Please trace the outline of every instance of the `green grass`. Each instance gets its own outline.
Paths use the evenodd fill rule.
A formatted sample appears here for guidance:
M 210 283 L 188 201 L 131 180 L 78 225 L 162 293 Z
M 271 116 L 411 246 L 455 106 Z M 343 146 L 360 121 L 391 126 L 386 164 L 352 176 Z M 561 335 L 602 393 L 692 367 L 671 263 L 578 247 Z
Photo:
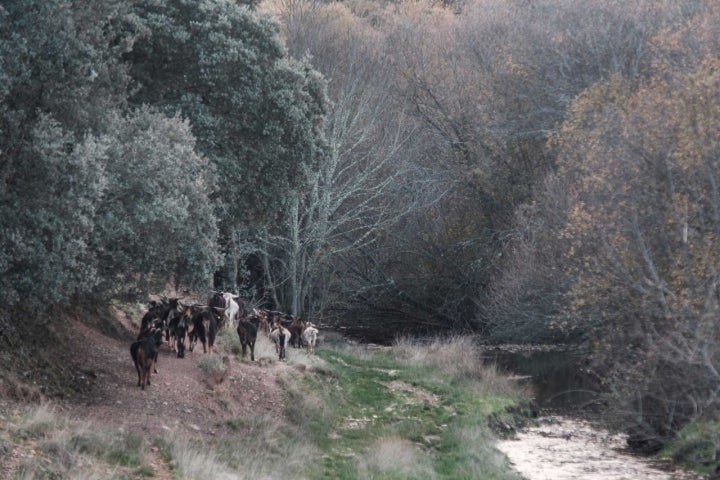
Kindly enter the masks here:
M 323 453 L 323 461 L 308 473 L 310 478 L 363 479 L 500 479 L 517 478 L 509 469 L 504 458 L 492 446 L 493 436 L 488 427 L 489 419 L 517 403 L 523 394 L 492 370 L 481 366 L 479 357 L 464 339 L 448 339 L 434 345 L 435 354 L 417 351 L 429 347 L 415 347 L 405 342 L 391 350 L 370 354 L 361 350 L 319 350 L 318 354 L 326 363 L 320 372 L 286 381 L 288 415 Z
M 225 370 L 225 366 L 221 357 L 217 355 L 204 355 L 199 359 L 198 363 L 198 367 L 208 374 L 221 373 Z
M 242 353 L 242 348 L 240 340 L 235 328 L 231 327 L 222 329 L 218 334 L 216 341 L 216 347 L 219 351 L 228 352 L 239 358 Z
M 690 468 L 701 474 L 706 475 L 714 472 L 715 468 L 720 464 L 720 422 L 714 421 L 699 420 L 699 421 L 686 425 L 662 451 L 660 457 L 670 458 L 674 461 Z

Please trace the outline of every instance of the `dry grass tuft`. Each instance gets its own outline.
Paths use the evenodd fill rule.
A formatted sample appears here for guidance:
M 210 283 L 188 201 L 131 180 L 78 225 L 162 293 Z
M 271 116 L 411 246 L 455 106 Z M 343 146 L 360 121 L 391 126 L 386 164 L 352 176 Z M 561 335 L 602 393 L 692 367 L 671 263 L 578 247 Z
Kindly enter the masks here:
M 242 352 L 240 340 L 235 327 L 231 325 L 230 327 L 226 327 L 219 331 L 216 340 L 216 349 L 218 353 L 231 354 L 238 356 L 240 356 Z
M 485 369 L 482 363 L 479 347 L 473 341 L 471 337 L 465 336 L 452 336 L 448 337 L 437 337 L 425 344 L 420 344 L 407 337 L 397 339 L 394 346 L 398 359 L 409 366 L 431 366 L 453 375 L 465 378 L 479 378 L 483 374 Z
M 213 388 L 225 381 L 229 374 L 229 358 L 226 356 L 221 357 L 217 355 L 205 355 L 198 360 L 198 365 L 204 372 L 203 380 L 209 388 Z
M 274 360 L 278 360 L 278 355 L 275 349 L 275 345 L 267 336 L 262 333 L 259 333 L 257 338 L 255 347 L 256 349 L 256 357 L 264 357 L 269 358 Z
M 59 428 L 63 428 L 62 424 L 63 420 L 57 416 L 54 408 L 49 403 L 43 403 L 31 409 L 19 419 L 14 431 L 15 436 L 22 439 L 39 439 L 48 435 Z
M 44 398 L 40 390 L 37 386 L 27 384 L 19 379 L 11 372 L 7 371 L 0 383 L 0 396 L 9 398 L 28 404 L 34 404 L 41 403 Z
M 217 454 L 185 439 L 177 440 L 171 444 L 171 449 L 176 467 L 182 478 L 195 479 L 239 480 L 246 477 L 242 477 L 237 474 L 232 472 L 225 464 L 221 462 Z
M 211 446 L 183 439 L 172 442 L 169 446 L 174 463 L 181 478 L 194 479 L 241 480 L 269 480 L 283 478 L 303 478 L 298 474 L 306 465 L 307 459 L 317 455 L 312 444 L 294 439 L 288 432 L 288 426 L 280 419 L 264 416 L 236 419 L 233 423 L 243 434 L 224 446 Z
M 516 472 L 508 473 L 508 459 L 496 449 L 491 440 L 492 436 L 484 426 L 462 426 L 450 431 L 449 435 L 455 438 L 455 442 L 459 447 L 459 457 L 467 459 L 464 469 L 468 478 L 474 478 L 492 480 L 522 480 Z
M 359 462 L 359 469 L 364 478 L 373 478 L 381 474 L 395 474 L 403 477 L 431 479 L 436 477 L 431 464 L 428 460 L 427 456 L 419 447 L 407 440 L 399 437 L 386 437 L 378 439 L 368 452 Z
M 448 337 L 436 337 L 429 342 L 421 344 L 408 337 L 397 339 L 394 346 L 394 351 L 398 361 L 408 366 L 415 367 L 429 367 L 459 378 L 477 381 L 476 390 L 480 393 L 507 394 L 512 396 L 522 393 L 522 388 L 498 371 L 494 364 L 484 364 L 482 358 L 480 347 L 468 336 L 450 336 Z
M 58 414 L 54 408 L 46 403 L 25 411 L 6 425 L 13 440 L 14 447 L 19 453 L 19 461 L 14 467 L 13 478 L 24 479 L 51 478 L 69 478 L 83 480 L 91 480 L 108 478 L 108 469 L 127 472 L 143 467 L 144 455 L 146 444 L 142 438 L 119 431 L 106 429 L 84 422 L 73 421 L 62 415 Z
M 313 389 L 310 389 L 294 375 L 285 374 L 278 378 L 285 392 L 286 398 L 285 406 L 286 414 L 292 420 L 293 424 L 302 429 L 321 420 L 326 420 L 333 419 L 337 417 L 336 405 L 327 401 L 327 393 L 324 389 L 328 387 L 319 385 L 315 385 Z
M 303 478 L 300 472 L 306 469 L 309 460 L 318 456 L 317 448 L 314 443 L 301 436 L 299 431 L 286 423 L 283 419 L 270 416 L 259 416 L 242 418 L 242 427 L 243 435 L 234 444 L 234 448 L 229 452 L 223 452 L 223 457 L 239 465 L 238 470 L 243 472 L 247 479 Z

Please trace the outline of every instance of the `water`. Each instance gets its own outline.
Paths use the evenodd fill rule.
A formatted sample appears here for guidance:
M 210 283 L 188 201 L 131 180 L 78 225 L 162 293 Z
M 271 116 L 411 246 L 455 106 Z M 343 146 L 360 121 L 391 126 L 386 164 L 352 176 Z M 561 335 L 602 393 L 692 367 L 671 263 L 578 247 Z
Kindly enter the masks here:
M 531 385 L 537 406 L 545 413 L 555 413 L 585 417 L 597 413 L 600 401 L 598 383 L 585 364 L 579 351 L 568 348 L 546 347 L 524 347 L 508 346 L 485 349 L 482 354 L 485 361 L 496 363 L 501 370 L 519 376 Z
M 515 439 L 499 441 L 496 447 L 507 456 L 515 470 L 528 480 L 697 480 L 698 477 L 675 467 L 668 462 L 662 462 L 631 454 L 625 448 L 625 439 L 623 435 L 611 433 L 583 420 L 554 416 L 540 418 L 538 425 L 525 429 L 517 434 Z
M 503 370 L 514 375 L 531 386 L 540 414 L 537 423 L 518 432 L 515 438 L 498 442 L 497 447 L 507 456 L 515 470 L 528 480 L 566 480 L 582 478 L 586 480 L 687 480 L 699 477 L 676 468 L 668 462 L 635 455 L 628 450 L 625 435 L 607 431 L 602 425 L 598 382 L 587 367 L 580 352 L 571 349 L 515 347 L 485 349 L 482 354 L 485 362 L 494 362 Z

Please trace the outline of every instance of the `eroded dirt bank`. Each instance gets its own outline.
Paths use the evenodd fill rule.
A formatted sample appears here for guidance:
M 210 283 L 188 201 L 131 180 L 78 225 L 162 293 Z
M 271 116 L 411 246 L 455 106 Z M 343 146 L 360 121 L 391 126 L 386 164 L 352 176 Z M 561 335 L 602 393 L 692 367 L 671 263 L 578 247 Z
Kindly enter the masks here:
M 554 416 L 540 418 L 538 426 L 528 428 L 518 433 L 515 439 L 498 442 L 498 447 L 509 459 L 515 469 L 527 480 L 630 480 L 695 480 L 701 478 L 666 464 L 654 463 L 650 460 L 635 456 L 624 450 L 625 440 L 622 435 L 616 435 L 594 427 L 585 421 Z

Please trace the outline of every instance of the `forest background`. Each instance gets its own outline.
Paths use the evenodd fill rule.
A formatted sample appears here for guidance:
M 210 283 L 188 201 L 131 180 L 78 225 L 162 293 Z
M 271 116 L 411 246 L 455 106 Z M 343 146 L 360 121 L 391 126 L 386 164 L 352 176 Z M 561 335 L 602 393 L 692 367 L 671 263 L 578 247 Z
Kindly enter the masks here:
M 605 406 L 625 428 L 646 439 L 668 439 L 692 424 L 718 425 L 720 382 L 720 131 L 720 4 L 712 0 L 473 0 L 449 2 L 275 0 L 245 4 L 228 0 L 100 0 L 92 2 L 18 0 L 0 2 L 0 295 L 3 332 L 19 319 L 41 323 L 52 309 L 114 299 L 143 300 L 171 284 L 179 291 L 208 292 L 213 288 L 237 291 L 261 305 L 298 314 L 373 339 L 391 340 L 394 333 L 473 332 L 489 342 L 580 344 L 602 387 Z

